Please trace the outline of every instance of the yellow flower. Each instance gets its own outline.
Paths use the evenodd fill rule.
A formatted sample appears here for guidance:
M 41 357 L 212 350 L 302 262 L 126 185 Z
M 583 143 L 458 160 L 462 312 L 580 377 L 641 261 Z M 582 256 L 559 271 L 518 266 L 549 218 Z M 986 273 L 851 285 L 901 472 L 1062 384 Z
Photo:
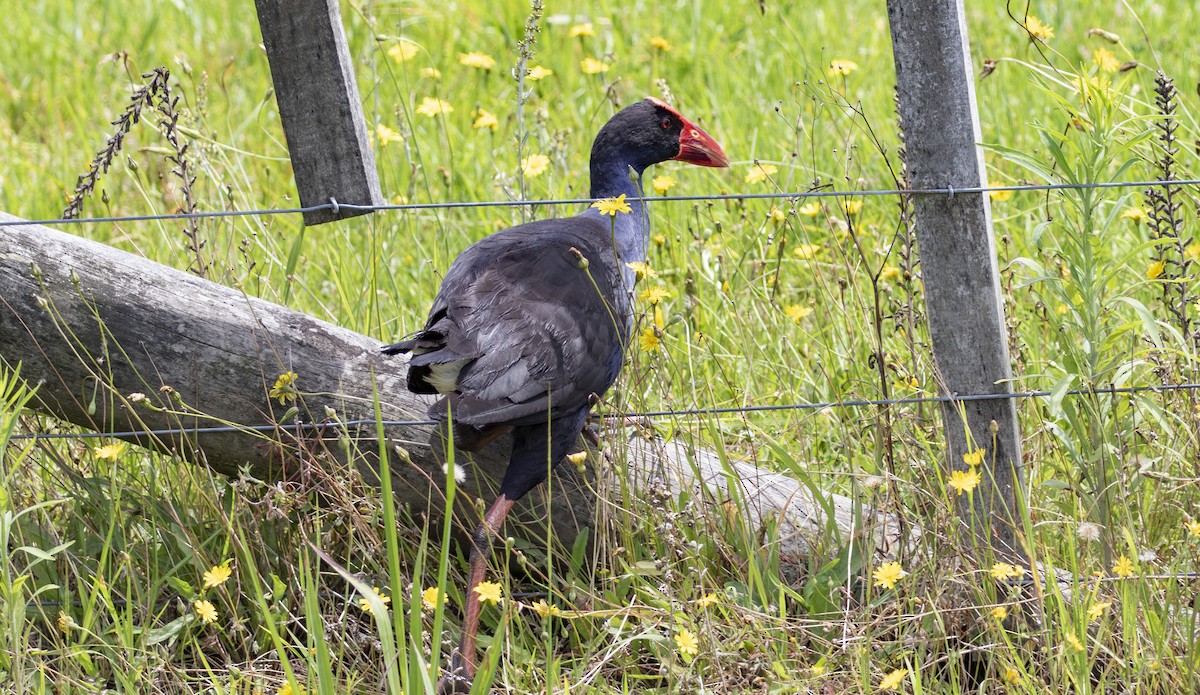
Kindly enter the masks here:
M 534 153 L 522 159 L 520 164 L 522 172 L 526 177 L 533 178 L 541 175 L 548 169 L 550 162 L 549 157 L 543 154 Z
M 608 70 L 611 67 L 606 63 L 598 59 L 592 57 L 588 57 L 581 60 L 580 67 L 583 73 L 591 75 L 602 73 Z
M 594 202 L 591 207 L 599 210 L 602 215 L 606 215 L 613 217 L 620 213 L 631 213 L 632 209 L 625 201 L 626 195 L 622 194 L 614 198 L 610 198 Z
M 1065 640 L 1069 646 L 1073 648 L 1075 651 L 1082 652 L 1084 651 L 1084 646 L 1077 636 L 1071 633 L 1067 633 L 1065 636 Z
M 1185 522 L 1185 526 L 1190 534 L 1193 536 L 1200 537 L 1200 520 L 1193 519 Z
M 1140 206 L 1131 206 L 1122 211 L 1120 215 L 1121 219 L 1129 219 L 1137 223 L 1143 222 L 1148 219 L 1148 214 L 1145 208 Z
M 903 274 L 899 267 L 886 263 L 880 273 L 880 279 L 887 281 L 899 279 Z
M 1200 242 L 1194 242 L 1187 246 L 1183 254 L 1188 258 L 1194 261 L 1200 258 Z
M 424 608 L 432 610 L 436 608 L 439 603 L 444 603 L 445 598 L 441 593 L 438 587 L 428 587 L 422 593 L 422 604 Z
M 93 448 L 93 454 L 100 459 L 110 461 L 115 461 L 127 450 L 127 444 L 124 442 L 115 442 L 98 447 Z
M 1165 269 L 1165 262 L 1162 260 L 1158 260 L 1150 265 L 1147 269 L 1146 273 L 1146 277 L 1151 280 L 1156 279 L 1162 275 Z
M 458 58 L 458 62 L 465 66 L 485 70 L 490 70 L 495 67 L 496 63 L 495 59 L 489 55 L 481 52 L 472 52 L 470 53 L 460 54 Z
M 1088 617 L 1089 621 L 1095 621 L 1100 619 L 1111 606 L 1112 602 L 1099 602 L 1091 604 L 1088 610 Z
M 231 577 L 232 571 L 228 561 L 222 564 L 214 566 L 202 575 L 204 589 L 214 588 L 221 585 Z
M 858 214 L 861 210 L 863 206 L 863 201 L 859 200 L 846 200 L 841 202 L 842 209 L 846 215 L 850 216 Z
M 983 461 L 986 453 L 986 449 L 982 448 L 962 454 L 962 459 L 967 465 L 972 467 L 980 465 Z
M 649 43 L 652 48 L 659 51 L 667 52 L 672 50 L 672 45 L 667 39 L 661 36 L 655 36 L 649 39 Z
M 595 32 L 593 24 L 591 22 L 587 22 L 571 26 L 569 30 L 569 37 L 573 38 L 584 37 L 591 37 L 595 36 Z
M 498 118 L 495 114 L 484 109 L 477 109 L 473 114 L 475 118 L 473 125 L 473 129 L 480 129 L 487 128 L 493 131 L 497 130 L 499 126 Z
M 416 56 L 419 51 L 419 46 L 413 42 L 403 39 L 389 49 L 388 48 L 387 55 L 397 62 L 400 63 L 406 62 Z
M 696 600 L 696 605 L 701 608 L 707 608 L 718 603 L 719 599 L 716 593 L 711 593 L 711 592 Z
M 374 134 L 381 146 L 393 143 L 400 143 L 404 141 L 404 137 L 398 132 L 383 124 L 379 124 L 375 127 Z
M 539 65 L 539 66 L 530 67 L 526 78 L 531 81 L 539 81 L 554 74 L 553 70 Z
M 996 620 L 1001 621 L 1007 618 L 1008 612 L 1007 608 L 1004 606 L 997 606 L 991 610 L 989 614 L 992 618 Z
M 652 325 L 643 329 L 640 334 L 638 340 L 640 349 L 644 352 L 652 352 L 660 347 L 661 341 L 656 330 Z
M 1003 581 L 1009 579 L 1018 579 L 1025 575 L 1025 570 L 1023 567 L 1001 562 L 996 562 L 989 571 L 993 578 L 999 581 Z
M 699 644 L 696 635 L 686 628 L 682 628 L 675 634 L 674 638 L 678 651 L 685 661 L 690 662 L 698 653 L 698 648 Z
M 298 394 L 295 384 L 298 376 L 295 372 L 289 371 L 279 375 L 269 392 L 269 398 L 277 399 L 282 406 L 295 401 Z
M 872 575 L 874 582 L 874 586 L 881 587 L 885 589 L 893 589 L 899 580 L 907 576 L 907 573 L 898 562 L 893 561 L 882 564 L 874 570 Z
M 217 619 L 217 612 L 214 606 L 210 601 L 204 600 L 198 600 L 193 603 L 194 610 L 196 614 L 203 623 L 214 623 Z
M 454 108 L 450 103 L 435 97 L 424 97 L 421 103 L 416 109 L 417 113 L 430 117 L 435 117 L 453 112 Z
M 579 451 L 567 455 L 566 458 L 570 463 L 577 466 L 585 462 L 588 455 L 586 451 Z
M 836 59 L 831 61 L 828 71 L 829 76 L 833 77 L 842 76 L 846 76 L 860 67 L 854 61 L 846 60 L 838 60 Z
M 381 592 L 380 588 L 376 587 L 373 587 L 373 592 L 382 602 L 385 606 L 391 602 L 391 598 Z M 369 601 L 367 598 L 361 598 L 358 602 L 362 611 L 368 612 L 372 609 Z
M 795 322 L 798 323 L 804 318 L 813 313 L 813 307 L 805 305 L 789 305 L 784 311 L 786 316 Z
M 499 583 L 487 581 L 484 581 L 475 586 L 474 591 L 477 595 L 481 603 L 499 603 L 502 598 L 502 588 Z
M 768 163 L 758 163 L 756 162 L 747 174 L 745 178 L 745 183 L 750 184 L 760 183 L 767 180 L 769 176 L 776 174 L 778 170 L 776 166 Z
M 997 202 L 1005 202 L 1010 200 L 1013 196 L 1014 191 L 1010 189 L 1003 190 L 994 190 L 989 192 L 990 199 Z
M 794 249 L 793 253 L 801 260 L 811 260 L 815 259 L 821 248 L 820 245 L 808 243 L 809 244 L 800 244 Z
M 540 599 L 529 606 L 531 609 L 542 618 L 562 616 L 562 611 L 556 606 L 548 603 L 543 599 Z
M 661 195 L 665 194 L 676 185 L 677 181 L 672 176 L 666 175 L 662 175 L 660 176 L 656 176 L 652 181 L 652 186 L 655 192 Z
M 657 273 L 648 263 L 638 261 L 627 263 L 626 266 L 634 271 L 636 280 L 640 281 L 648 277 L 653 278 L 657 277 Z
M 71 616 L 60 610 L 57 618 L 55 622 L 58 630 L 67 635 L 73 629 L 77 627 L 77 625 Z
M 879 690 L 885 692 L 897 689 L 903 682 L 908 673 L 908 669 L 896 669 L 887 675 L 880 683 Z
M 642 292 L 639 296 L 642 300 L 653 306 L 658 304 L 662 301 L 671 297 L 671 292 L 662 286 L 653 286 Z
M 1002 678 L 1008 683 L 1014 685 L 1018 684 L 1020 681 L 1020 674 L 1017 669 L 1009 667 L 1005 671 Z
M 797 211 L 801 215 L 807 217 L 816 217 L 822 210 L 821 203 L 814 201 L 802 205 Z
M 1135 569 L 1133 564 L 1128 557 L 1122 555 L 1117 561 L 1111 569 L 1112 573 L 1117 577 L 1122 578 L 1127 578 L 1133 576 Z
M 661 246 L 665 245 L 666 241 L 665 235 L 661 234 L 657 234 L 652 237 L 652 240 L 656 246 Z
M 963 471 L 957 470 L 952 472 L 948 484 L 960 494 L 969 493 L 973 491 L 981 481 L 981 477 L 977 470 L 973 468 L 968 471 Z
M 442 75 L 439 69 L 432 67 L 425 67 L 420 70 L 419 73 L 421 77 L 429 78 L 435 80 L 439 80 Z
M 305 695 L 305 690 L 301 687 L 297 689 L 293 689 L 290 681 L 284 683 L 277 691 L 277 695 Z
M 1092 55 L 1093 61 L 1100 69 L 1106 72 L 1115 72 L 1119 69 L 1121 64 L 1111 51 L 1102 47 L 1093 51 Z
M 1055 32 L 1053 27 L 1044 23 L 1036 17 L 1032 15 L 1027 15 L 1025 23 L 1025 28 L 1031 40 L 1037 40 L 1044 43 L 1055 36 Z
M 775 224 L 781 224 L 786 221 L 786 214 L 781 209 L 776 206 L 772 206 L 768 212 L 768 220 Z

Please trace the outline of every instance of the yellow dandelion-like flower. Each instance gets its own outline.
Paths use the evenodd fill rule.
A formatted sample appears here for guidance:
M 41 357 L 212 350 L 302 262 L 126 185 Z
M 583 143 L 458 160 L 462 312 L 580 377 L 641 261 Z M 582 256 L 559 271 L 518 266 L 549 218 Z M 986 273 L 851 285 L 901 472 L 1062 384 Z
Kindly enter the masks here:
M 445 602 L 445 598 L 438 587 L 428 587 L 422 593 L 422 604 L 423 608 L 431 610 L 436 608 L 439 604 Z
M 1005 671 L 1002 678 L 1009 684 L 1015 685 L 1020 683 L 1020 674 L 1017 669 L 1009 667 Z
M 836 59 L 831 61 L 828 71 L 829 76 L 834 77 L 843 76 L 847 76 L 858 69 L 858 64 L 853 61 L 847 60 L 840 60 Z
M 374 135 L 382 147 L 392 143 L 402 143 L 405 139 L 399 132 L 383 124 L 378 124 L 374 130 Z
M 568 33 L 570 38 L 589 37 L 594 37 L 596 33 L 592 22 L 587 22 L 571 26 Z
M 115 442 L 98 447 L 93 448 L 93 454 L 100 459 L 110 461 L 115 461 L 127 450 L 127 444 L 124 442 Z
M 685 660 L 690 662 L 699 652 L 699 644 L 697 636 L 686 628 L 681 628 L 674 636 L 675 643 L 680 654 Z
M 1129 219 L 1136 223 L 1140 223 L 1146 221 L 1148 218 L 1148 212 L 1143 206 L 1132 206 L 1126 208 L 1121 212 L 1120 217 L 1123 219 Z
M 1192 536 L 1196 537 L 1200 537 L 1200 520 L 1193 519 L 1185 522 L 1185 526 L 1187 530 Z
M 719 598 L 717 594 L 711 592 L 696 600 L 696 605 L 701 608 L 707 608 L 717 604 L 719 602 Z
M 73 629 L 77 627 L 77 625 L 71 616 L 60 610 L 57 618 L 55 622 L 58 630 L 64 634 L 68 634 Z
M 986 454 L 986 449 L 981 448 L 963 454 L 962 459 L 969 466 L 979 466 L 983 461 Z
M 1097 602 L 1090 605 L 1088 611 L 1088 620 L 1092 622 L 1096 621 L 1103 617 L 1107 610 L 1112 606 L 1112 602 Z
M 1010 579 L 1018 579 L 1024 576 L 1026 570 L 1022 567 L 1002 562 L 997 562 L 990 568 L 990 573 L 993 578 L 999 581 L 1004 581 Z
M 218 616 L 216 609 L 212 602 L 205 600 L 196 600 L 193 605 L 194 610 L 198 618 L 205 623 L 212 623 L 216 621 Z
M 963 471 L 957 470 L 952 472 L 948 483 L 950 487 L 957 491 L 958 494 L 971 493 L 978 485 L 981 481 L 981 477 L 977 470 L 973 468 L 967 471 Z
M 672 297 L 672 292 L 661 286 L 652 286 L 643 291 L 639 296 L 642 300 L 653 306 L 658 304 L 664 300 Z
M 783 210 L 782 210 L 776 206 L 772 206 L 768 212 L 767 219 L 772 223 L 778 225 L 786 221 L 786 215 Z
M 807 217 L 815 217 L 821 213 L 822 207 L 820 203 L 815 201 L 813 201 L 800 206 L 796 211 L 801 215 Z
M 657 246 L 661 247 L 666 244 L 666 239 L 665 235 L 661 234 L 655 234 L 652 238 L 653 243 Z
M 433 67 L 425 67 L 420 70 L 419 73 L 421 77 L 427 78 L 435 80 L 439 80 L 442 75 L 441 71 Z
M 423 97 L 421 104 L 416 107 L 416 113 L 429 117 L 435 117 L 448 114 L 454 111 L 453 105 L 448 102 L 436 97 Z
M 908 673 L 908 669 L 896 669 L 890 673 L 880 682 L 879 689 L 882 692 L 892 691 L 898 688 L 903 682 Z
M 859 213 L 863 206 L 863 201 L 859 200 L 846 200 L 841 202 L 841 207 L 844 213 L 849 216 L 855 215 Z
M 588 455 L 586 451 L 580 451 L 565 455 L 567 460 L 567 461 L 574 465 L 578 466 L 586 461 Z
M 768 177 L 777 173 L 778 169 L 775 165 L 767 163 L 755 163 L 745 177 L 745 183 L 750 184 L 756 184 L 766 181 Z
M 661 341 L 655 327 L 651 326 L 643 329 L 639 335 L 638 341 L 641 351 L 646 352 L 652 352 L 660 347 Z
M 813 676 L 822 676 L 827 672 L 828 668 L 825 658 L 823 658 L 809 668 L 810 672 Z
M 1109 72 L 1115 72 L 1120 69 L 1121 63 L 1110 50 L 1102 47 L 1093 51 L 1092 56 L 1093 61 L 1102 71 Z
M 543 154 L 534 153 L 522 159 L 520 165 L 523 175 L 530 178 L 534 178 L 546 172 L 550 163 L 549 157 Z
M 649 39 L 649 45 L 655 50 L 663 52 L 670 52 L 673 48 L 672 44 L 665 38 L 661 36 L 655 36 Z
M 1024 26 L 1031 40 L 1036 40 L 1044 43 L 1055 37 L 1055 31 L 1053 27 L 1043 22 L 1033 15 L 1027 15 Z
M 217 565 L 212 567 L 202 575 L 204 589 L 214 588 L 219 586 L 228 580 L 232 576 L 232 571 L 228 561 L 220 565 Z
M 674 177 L 667 175 L 653 177 L 652 184 L 653 190 L 657 193 L 661 195 L 665 194 L 678 183 Z
M 1073 649 L 1078 652 L 1082 652 L 1085 650 L 1084 646 L 1077 636 L 1072 633 L 1067 633 L 1064 638 L 1067 644 Z
M 898 280 L 902 275 L 901 269 L 891 264 L 885 264 L 880 273 L 880 279 L 887 281 Z
M 474 120 L 472 125 L 474 129 L 482 129 L 486 128 L 496 132 L 499 126 L 498 118 L 495 114 L 484 109 L 477 109 L 473 114 Z
M 1194 261 L 1200 258 L 1200 242 L 1194 242 L 1186 247 L 1184 254 L 1186 257 Z
M 1007 618 L 1008 614 L 1008 609 L 1004 606 L 997 606 L 989 612 L 990 617 L 996 620 L 1001 621 Z
M 281 405 L 285 405 L 296 400 L 298 393 L 295 384 L 298 376 L 294 371 L 289 371 L 279 375 L 269 392 L 269 398 L 277 399 Z
M 886 589 L 893 589 L 899 581 L 907 575 L 907 573 L 898 562 L 893 561 L 882 564 L 874 570 L 872 576 L 874 581 L 874 585 Z
M 557 617 L 562 615 L 562 611 L 555 605 L 547 603 L 544 599 L 540 599 L 529 606 L 532 610 L 543 619 L 550 617 Z
M 1010 189 L 1006 189 L 1002 190 L 997 190 L 989 191 L 989 197 L 992 201 L 999 202 L 1006 202 L 1012 199 L 1014 191 Z
M 1148 279 L 1153 280 L 1159 278 L 1163 273 L 1165 269 L 1165 262 L 1162 260 L 1158 260 L 1151 264 L 1147 269 L 1145 274 Z
M 607 215 L 614 218 L 617 214 L 624 214 L 631 213 L 632 209 L 625 201 L 626 195 L 622 194 L 614 198 L 610 198 L 596 201 L 590 206 L 599 210 L 602 215 Z
M 416 43 L 403 39 L 387 50 L 387 55 L 398 63 L 402 63 L 411 59 L 417 55 L 420 49 Z
M 609 70 L 610 66 L 606 63 L 594 57 L 587 57 L 582 60 L 580 64 L 580 68 L 583 73 L 590 75 L 600 74 Z
M 539 81 L 554 74 L 551 69 L 538 65 L 529 68 L 526 78 L 531 81 Z
M 635 272 L 636 281 L 640 281 L 648 277 L 650 278 L 654 278 L 658 276 L 656 271 L 648 264 L 640 261 L 627 263 L 626 266 Z
M 796 257 L 801 260 L 811 260 L 815 259 L 821 249 L 821 246 L 816 244 L 807 243 L 797 245 L 793 252 Z
M 390 596 L 383 594 L 379 587 L 373 587 L 373 592 L 382 602 L 386 607 L 391 601 Z M 371 611 L 371 605 L 368 599 L 364 597 L 359 599 L 358 603 L 362 611 L 367 612 Z
M 1135 572 L 1135 566 L 1127 556 L 1121 555 L 1111 569 L 1113 575 L 1120 578 L 1130 578 Z
M 784 311 L 785 315 L 794 322 L 798 323 L 807 316 L 812 314 L 814 310 L 813 307 L 805 305 L 788 305 Z
M 284 683 L 277 691 L 276 695 L 305 695 L 305 690 L 301 687 L 297 689 L 293 688 L 290 681 Z
M 475 586 L 474 591 L 477 595 L 481 603 L 499 603 L 502 599 L 502 587 L 499 583 L 488 581 L 483 581 Z
M 496 60 L 491 56 L 485 53 L 479 52 L 471 52 L 458 55 L 458 62 L 465 66 L 483 70 L 490 70 L 494 68 L 496 64 Z

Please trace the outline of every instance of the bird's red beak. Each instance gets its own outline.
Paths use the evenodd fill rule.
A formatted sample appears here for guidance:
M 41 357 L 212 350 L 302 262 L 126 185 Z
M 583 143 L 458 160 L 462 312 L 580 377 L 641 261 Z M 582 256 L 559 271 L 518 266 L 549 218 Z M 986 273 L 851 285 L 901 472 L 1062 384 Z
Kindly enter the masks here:
M 706 132 L 692 123 L 675 109 L 660 100 L 653 97 L 647 97 L 651 102 L 674 113 L 682 123 L 683 127 L 680 137 L 680 151 L 673 159 L 701 166 L 716 167 L 725 167 L 729 165 L 728 160 L 720 145 Z

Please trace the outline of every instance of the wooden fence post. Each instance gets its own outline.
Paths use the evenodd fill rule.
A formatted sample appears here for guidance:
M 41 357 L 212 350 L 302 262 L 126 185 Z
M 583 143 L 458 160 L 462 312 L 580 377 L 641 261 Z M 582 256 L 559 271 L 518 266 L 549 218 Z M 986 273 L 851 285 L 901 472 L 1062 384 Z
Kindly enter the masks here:
M 1011 394 L 1011 370 L 989 201 L 984 193 L 914 195 L 914 207 L 929 327 L 943 394 Z M 903 119 L 910 185 L 915 188 L 966 189 L 986 185 L 968 39 L 962 0 L 887 0 L 895 60 L 900 114 Z M 1018 554 L 1015 493 L 1021 481 L 1021 441 L 1013 399 L 948 402 L 943 408 L 948 463 L 952 470 L 965 470 L 964 453 L 985 449 L 981 464 L 982 484 L 970 495 L 960 495 L 960 512 L 975 531 L 977 541 L 1005 555 Z
M 301 204 L 306 207 L 332 202 L 356 205 L 376 205 L 384 203 L 373 158 L 337 0 L 255 0 L 256 8 Z M 304 222 L 311 225 L 356 216 L 368 211 L 339 208 L 305 212 Z

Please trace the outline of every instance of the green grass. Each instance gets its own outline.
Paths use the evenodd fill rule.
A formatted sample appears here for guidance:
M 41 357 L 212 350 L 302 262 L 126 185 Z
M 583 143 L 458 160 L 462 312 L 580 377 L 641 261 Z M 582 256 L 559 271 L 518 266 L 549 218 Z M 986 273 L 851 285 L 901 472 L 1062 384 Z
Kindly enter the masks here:
M 872 581 L 883 550 L 826 529 L 807 558 L 779 558 L 776 528 L 747 526 L 744 500 L 632 493 L 616 479 L 594 548 L 517 541 L 496 560 L 507 603 L 484 610 L 485 679 L 512 692 L 874 692 L 898 668 L 909 692 L 1191 692 L 1200 685 L 1200 651 L 1188 582 L 1164 576 L 1196 571 L 1197 536 L 1185 525 L 1200 516 L 1196 402 L 1186 393 L 1050 398 L 1019 403 L 1027 465 L 1022 540 L 1029 558 L 1070 578 L 1064 586 L 1024 593 L 989 577 L 990 563 L 969 561 L 942 473 L 938 412 L 929 406 L 659 419 L 658 431 L 920 522 L 928 533 L 900 562 L 908 574 L 889 590 Z M 131 448 L 102 455 L 96 442 L 10 440 L 11 433 L 61 428 L 21 409 L 28 395 L 9 368 L 0 371 L 0 689 L 11 692 L 278 692 L 288 680 L 310 692 L 425 692 L 456 638 L 465 561 L 441 525 L 427 529 L 355 476 L 331 469 L 316 487 L 216 477 L 176 459 Z M 579 3 L 548 6 L 532 63 L 550 68 L 518 118 L 513 66 L 529 6 L 468 0 L 450 3 L 359 2 L 342 8 L 368 121 L 403 135 L 375 147 L 386 197 L 409 202 L 584 197 L 589 139 L 617 106 L 665 91 L 722 143 L 734 165 L 725 171 L 662 164 L 652 173 L 676 178 L 671 194 L 894 188 L 899 164 L 886 15 L 881 3 Z M 633 354 L 611 403 L 618 411 L 832 401 L 937 393 L 918 280 L 896 199 L 870 197 L 850 216 L 839 201 L 656 202 L 648 286 L 663 287 L 661 349 Z M 250 2 L 25 3 L 7 10 L 0 71 L 0 209 L 29 218 L 55 218 L 144 72 L 163 64 L 173 71 L 202 211 L 298 205 Z M 1185 187 L 1180 243 L 1123 214 L 1143 204 L 1140 190 L 1016 194 L 993 205 L 1017 389 L 1065 389 L 1196 381 L 1196 255 L 1188 237 L 1198 199 Z M 1194 40 L 1200 21 L 1194 2 L 1038 3 L 1029 11 L 1054 27 L 1055 37 L 1040 51 L 998 5 L 968 2 L 974 63 L 998 62 L 976 90 L 991 182 L 1144 180 L 1158 177 L 1153 71 L 1160 66 L 1180 87 L 1177 176 L 1195 174 Z M 419 327 L 441 275 L 460 248 L 523 217 L 518 209 L 394 211 L 302 231 L 298 216 L 205 220 L 199 225 L 213 279 L 385 340 Z M 84 215 L 172 212 L 182 203 L 161 133 L 152 117 L 136 127 Z M 71 226 L 69 230 L 183 269 L 192 262 L 183 229 L 169 221 Z M 551 159 L 546 173 L 521 180 L 517 143 Z M 1100 47 L 1143 67 L 1107 74 L 1091 60 Z M 478 50 L 498 61 L 490 72 L 459 65 L 458 54 Z M 416 111 L 425 96 L 447 100 L 454 112 L 433 118 Z M 1077 73 L 1100 74 L 1109 86 L 1081 96 Z M 228 561 L 232 578 L 205 589 L 203 573 Z M 675 639 L 684 629 L 698 637 L 698 655 L 687 659 Z M 757 159 L 778 169 L 767 182 L 746 183 Z M 479 108 L 497 114 L 497 130 L 472 128 Z M 420 49 L 404 63 L 387 55 L 403 39 Z M 858 63 L 844 78 L 826 74 L 833 58 Z M 609 63 L 600 76 L 579 70 L 586 56 Z M 1135 564 L 1136 578 L 1113 576 L 1122 556 Z M 205 624 L 194 607 L 209 600 L 218 620 Z M 539 599 L 565 613 L 543 617 L 530 607 Z M 1120 35 L 1119 45 L 1087 34 L 1094 26 Z M 594 36 L 570 37 L 569 27 L 591 21 Z M 446 600 L 425 604 L 421 592 L 434 586 Z M 538 206 L 538 218 L 574 212 Z

